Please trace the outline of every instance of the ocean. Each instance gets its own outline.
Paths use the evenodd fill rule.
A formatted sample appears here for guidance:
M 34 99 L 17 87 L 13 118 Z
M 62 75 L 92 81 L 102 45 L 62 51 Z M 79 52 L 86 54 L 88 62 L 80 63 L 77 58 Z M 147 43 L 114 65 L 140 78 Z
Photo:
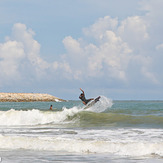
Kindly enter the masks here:
M 66 162 L 83 163 L 87 162 L 88 163 L 138 163 L 163 163 L 163 101 L 114 101 L 106 97 L 102 96 L 99 102 L 98 102 L 92 107 L 86 110 L 83 110 L 84 107 L 81 101 L 53 102 L 0 102 L 0 162 L 7 163 L 27 163 L 31 162 L 38 163 L 62 163 Z M 53 111 L 49 110 L 51 104 L 53 107 Z

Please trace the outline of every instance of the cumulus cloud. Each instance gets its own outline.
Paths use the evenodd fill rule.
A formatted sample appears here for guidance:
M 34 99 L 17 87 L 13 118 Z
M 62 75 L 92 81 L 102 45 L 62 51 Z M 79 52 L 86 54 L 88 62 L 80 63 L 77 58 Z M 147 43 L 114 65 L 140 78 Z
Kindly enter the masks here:
M 151 25 L 155 22 L 154 18 L 157 6 L 154 0 L 150 0 L 150 2 L 147 6 L 147 1 L 144 0 L 142 4 L 142 9 L 148 11 L 144 16 L 132 16 L 128 17 L 123 20 L 118 20 L 118 18 L 111 18 L 109 15 L 98 19 L 95 23 L 83 29 L 84 36 L 81 38 L 73 38 L 72 36 L 68 36 L 63 39 L 63 44 L 65 48 L 65 54 L 60 54 L 56 60 L 49 62 L 41 58 L 40 51 L 41 46 L 34 38 L 35 32 L 31 29 L 27 28 L 25 24 L 18 23 L 14 24 L 11 36 L 7 38 L 5 43 L 0 44 L 0 66 L 1 70 L 0 75 L 2 84 L 10 80 L 23 80 L 29 78 L 35 78 L 36 80 L 42 78 L 46 79 L 48 75 L 53 77 L 49 78 L 56 81 L 67 79 L 73 81 L 88 81 L 91 79 L 96 79 L 111 84 L 117 82 L 130 85 L 142 84 L 143 85 L 147 83 L 157 85 L 159 85 L 163 80 L 160 76 L 158 68 L 162 63 L 162 57 L 163 41 L 161 35 L 158 40 L 154 35 L 156 27 Z M 158 1 L 161 7 L 163 5 L 162 1 Z M 159 29 L 159 24 L 157 24 L 157 29 Z
M 74 79 L 82 80 L 83 79 L 87 79 L 93 77 L 97 78 L 104 77 L 122 80 L 124 81 L 126 80 L 126 76 L 125 69 L 127 68 L 127 64 L 129 60 L 131 51 L 132 51 L 128 46 L 126 42 L 125 42 L 114 31 L 116 31 L 117 26 L 118 22 L 117 19 L 113 19 L 108 16 L 101 18 L 94 24 L 89 27 L 84 29 L 85 38 L 79 38 L 78 40 L 74 39 L 70 36 L 66 37 L 63 41 L 65 47 L 67 51 L 65 55 L 65 60 L 71 67 L 71 74 L 73 74 Z M 87 42 L 87 37 L 91 38 L 92 42 Z
M 25 56 L 25 55 L 22 43 L 21 43 L 14 41 L 9 41 L 3 44 L 0 44 L 0 69 L 1 69 L 0 73 L 0 77 L 1 79 L 0 83 L 1 85 L 4 81 L 7 82 L 9 81 L 7 80 L 16 80 L 20 79 L 20 76 L 19 69 L 21 65 L 20 64 L 22 60 Z
M 19 23 L 15 24 L 13 27 L 12 35 L 13 33 L 12 39 L 23 44 L 25 55 L 26 53 L 26 57 L 29 62 L 33 67 L 36 72 L 37 75 L 39 75 L 41 74 L 43 70 L 47 69 L 49 65 L 48 64 L 47 62 L 43 60 L 40 56 L 40 45 L 33 37 L 35 33 L 30 29 L 27 29 L 26 25 Z
M 92 25 L 88 28 L 84 28 L 83 31 L 84 32 L 86 36 L 91 36 L 98 40 L 99 42 L 102 38 L 103 40 L 103 34 L 108 30 L 110 30 L 114 32 L 114 30 L 116 30 L 118 23 L 118 22 L 117 18 L 113 19 L 109 16 L 105 16 L 104 18 L 100 18 Z
M 49 67 L 48 63 L 41 58 L 40 55 L 40 44 L 33 38 L 34 34 L 34 33 L 31 29 L 27 29 L 26 24 L 16 23 L 13 27 L 12 32 L 12 36 L 8 37 L 6 37 L 6 42 L 0 44 L 0 69 L 1 69 L 0 73 L 1 81 L 0 83 L 1 85 L 7 82 L 7 83 L 11 83 L 14 81 L 18 81 L 23 79 L 27 77 L 24 76 L 28 76 L 28 73 L 32 74 L 33 72 L 33 77 L 37 76 L 38 77 Z
M 145 21 L 141 17 L 137 16 L 132 16 L 134 17 L 129 17 L 122 21 L 120 27 L 118 28 L 118 32 L 121 38 L 125 41 L 131 46 L 136 49 L 136 48 L 140 48 L 138 47 L 142 45 L 141 44 L 149 38 L 149 35 L 147 31 L 147 25 Z
M 71 67 L 71 73 L 78 74 L 76 79 L 80 79 L 92 77 L 99 78 L 103 78 L 104 80 L 113 81 L 117 80 L 125 82 L 134 82 L 137 78 L 141 79 L 137 82 L 140 82 L 148 80 L 148 83 L 152 83 L 157 84 L 159 83 L 154 73 L 151 69 L 152 61 L 152 57 L 148 55 L 145 45 L 149 40 L 148 26 L 145 20 L 141 17 L 137 16 L 129 17 L 124 20 L 120 21 L 116 18 L 112 18 L 108 16 L 103 18 L 99 18 L 94 24 L 87 28 L 83 29 L 86 38 L 76 40 L 69 36 L 65 38 L 63 42 L 67 50 L 66 58 L 66 62 L 70 63 Z M 91 42 L 86 42 L 88 37 Z M 145 47 L 143 50 L 143 46 Z M 135 76 L 132 74 L 136 74 Z M 132 71 L 129 70 L 132 69 Z

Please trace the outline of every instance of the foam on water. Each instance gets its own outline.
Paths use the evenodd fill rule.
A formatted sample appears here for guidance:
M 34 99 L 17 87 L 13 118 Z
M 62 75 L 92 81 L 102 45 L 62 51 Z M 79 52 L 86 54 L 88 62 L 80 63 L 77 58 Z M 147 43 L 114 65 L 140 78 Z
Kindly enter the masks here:
M 113 104 L 112 100 L 104 96 L 101 96 L 100 100 L 91 107 L 87 109 L 86 110 L 98 113 L 103 112 L 109 108 L 111 108 Z
M 41 111 L 37 109 L 27 110 L 17 110 L 11 109 L 7 111 L 0 111 L 0 125 L 14 126 L 15 125 L 36 125 L 54 123 L 52 124 L 61 123 L 67 120 L 68 117 L 73 116 L 78 113 L 84 110 L 82 108 L 78 106 L 71 107 L 73 108 L 68 109 L 65 107 L 63 107 L 61 111 Z M 106 99 L 108 98 L 102 96 L 99 102 L 89 109 L 87 110 L 94 112 L 102 112 L 107 109 L 107 108 L 112 106 L 112 102 L 110 99 Z
M 131 130 L 127 130 L 128 134 L 126 137 L 126 130 L 122 130 L 94 131 L 96 130 L 90 131 L 76 131 L 76 134 L 72 133 L 67 135 L 65 131 L 62 135 L 46 136 L 48 135 L 40 136 L 9 136 L 11 135 L 6 136 L 0 135 L 0 148 L 7 149 L 20 149 L 39 150 L 60 151 L 82 153 L 103 153 L 114 154 L 124 156 L 150 156 L 157 155 L 161 157 L 163 156 L 163 142 L 158 138 L 154 138 L 153 141 L 150 141 L 151 137 L 158 136 L 158 130 L 144 130 L 138 129 L 133 131 Z M 104 132 L 103 137 L 97 135 L 102 132 Z M 148 133 L 152 133 L 151 134 L 144 139 L 144 135 L 150 134 Z
M 59 123 L 64 122 L 67 118 L 68 116 L 72 116 L 80 111 L 77 107 L 74 107 L 70 109 L 63 108 L 63 109 L 64 110 L 55 112 L 53 111 L 42 111 L 35 109 L 26 111 L 20 110 L 16 110 L 12 109 L 8 111 L 0 111 L 0 125 L 14 126 L 15 125 L 41 125 L 39 124 Z

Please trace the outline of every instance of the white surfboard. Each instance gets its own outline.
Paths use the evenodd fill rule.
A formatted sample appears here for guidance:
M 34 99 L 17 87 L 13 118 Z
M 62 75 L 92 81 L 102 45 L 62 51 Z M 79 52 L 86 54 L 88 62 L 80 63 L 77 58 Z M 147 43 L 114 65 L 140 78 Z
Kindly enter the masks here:
M 91 107 L 97 102 L 98 102 L 101 97 L 99 96 L 91 102 L 87 104 L 84 108 L 85 109 L 87 109 Z

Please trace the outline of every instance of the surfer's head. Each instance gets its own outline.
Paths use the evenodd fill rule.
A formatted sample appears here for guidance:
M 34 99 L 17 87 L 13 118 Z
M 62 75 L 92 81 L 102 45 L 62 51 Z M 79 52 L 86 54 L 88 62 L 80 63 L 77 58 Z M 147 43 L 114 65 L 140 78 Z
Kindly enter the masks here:
M 84 96 L 84 93 L 81 93 L 81 96 Z
M 79 97 L 81 100 L 84 96 L 84 93 L 81 93 Z

